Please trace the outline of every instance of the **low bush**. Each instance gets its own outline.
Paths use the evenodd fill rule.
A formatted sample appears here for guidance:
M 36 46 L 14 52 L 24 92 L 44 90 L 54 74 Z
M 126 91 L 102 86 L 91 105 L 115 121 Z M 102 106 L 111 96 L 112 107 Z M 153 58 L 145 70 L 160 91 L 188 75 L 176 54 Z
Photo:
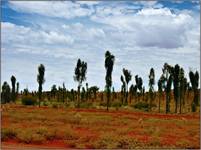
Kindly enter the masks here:
M 133 108 L 142 110 L 147 111 L 148 111 L 149 107 L 149 104 L 145 102 L 139 102 L 131 106 L 133 107 Z
M 118 108 L 121 107 L 122 103 L 121 105 L 121 102 L 117 101 L 113 101 L 115 102 L 112 102 L 112 107 Z
M 37 103 L 37 102 L 36 98 L 35 98 L 31 96 L 26 96 L 22 97 L 21 101 L 23 105 L 36 105 Z
M 59 105 L 57 103 L 53 103 L 52 106 L 52 108 L 59 108 Z
M 45 142 L 47 138 L 45 137 L 47 137 L 47 133 L 46 129 L 40 128 L 36 129 L 38 130 L 33 129 L 31 130 L 32 129 L 27 129 L 22 131 L 17 134 L 17 140 L 20 142 L 28 144 L 31 143 L 37 144 L 41 144 Z
M 150 106 L 151 105 L 146 102 L 139 102 L 131 106 L 133 107 L 133 108 L 141 110 L 148 111 L 150 107 Z M 154 103 L 153 105 L 152 103 L 151 108 L 156 107 L 157 107 Z
M 48 101 L 43 101 L 43 106 L 48 106 Z
M 45 142 L 46 140 L 46 138 L 45 137 L 40 135 L 41 134 L 35 134 L 35 132 L 32 136 L 31 141 L 32 143 L 37 144 L 41 144 Z
M 21 131 L 21 132 L 17 134 L 17 138 L 19 142 L 26 143 L 27 144 L 31 143 L 32 139 L 33 132 L 30 130 L 25 130 Z
M 109 134 L 101 136 L 99 140 L 95 142 L 94 141 L 93 147 L 95 147 L 97 149 L 103 148 L 106 149 L 133 149 L 137 148 L 141 146 L 141 143 L 135 139 L 126 137 L 127 136 L 117 136 L 112 134 L 110 135 Z
M 100 102 L 99 106 L 107 107 L 105 106 L 107 106 L 107 102 Z M 110 105 L 110 104 L 109 103 L 109 105 Z
M 1 140 L 4 141 L 9 140 L 7 139 L 12 139 L 16 138 L 17 134 L 17 133 L 16 129 L 10 128 L 2 128 L 1 131 Z
M 94 105 L 90 102 L 83 102 L 81 103 L 80 104 L 80 108 L 92 108 L 92 105 Z

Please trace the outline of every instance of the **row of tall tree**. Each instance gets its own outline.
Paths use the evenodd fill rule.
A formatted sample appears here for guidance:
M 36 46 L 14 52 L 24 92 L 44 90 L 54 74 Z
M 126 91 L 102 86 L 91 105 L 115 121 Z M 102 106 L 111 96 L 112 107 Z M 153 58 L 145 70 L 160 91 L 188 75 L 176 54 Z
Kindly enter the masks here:
M 199 75 L 198 71 L 194 72 L 190 71 L 189 74 L 190 82 L 188 82 L 183 68 L 178 65 L 172 66 L 166 63 L 165 63 L 162 69 L 162 73 L 160 78 L 157 83 L 158 85 L 158 90 L 154 90 L 155 80 L 155 72 L 153 68 L 150 69 L 149 80 L 149 88 L 148 92 L 149 98 L 149 111 L 151 111 L 153 103 L 158 94 L 158 110 L 160 113 L 161 105 L 161 101 L 165 94 L 165 107 L 166 113 L 170 113 L 170 103 L 172 87 L 173 87 L 173 91 L 175 106 L 175 113 L 182 111 L 182 106 L 184 106 L 186 101 L 186 94 L 188 90 L 193 91 L 194 95 L 192 103 L 192 108 L 193 112 L 199 104 Z M 58 101 L 62 100 L 64 102 L 66 97 L 76 102 L 76 105 L 79 109 L 81 101 L 90 99 L 93 92 L 95 100 L 96 98 L 96 94 L 99 89 L 96 85 L 89 88 L 87 82 L 85 89 L 82 85 L 84 81 L 86 81 L 87 67 L 87 63 L 79 59 L 78 60 L 75 69 L 73 78 L 78 84 L 77 91 L 73 90 L 69 91 L 65 88 L 65 84 L 57 89 L 56 85 L 53 85 L 50 92 L 43 92 L 42 86 L 45 81 L 45 68 L 43 64 L 40 64 L 38 68 L 37 83 L 38 81 L 38 92 L 32 93 L 33 96 L 38 95 L 38 102 L 39 108 L 42 98 L 42 94 L 45 93 L 50 101 L 53 96 L 54 100 L 57 96 Z M 126 105 L 131 102 L 134 97 L 138 103 L 141 97 L 143 102 L 145 98 L 145 89 L 142 78 L 135 74 L 135 84 L 128 85 L 132 79 L 132 73 L 127 69 L 123 67 L 122 74 L 120 78 L 122 83 L 120 95 L 120 100 L 122 104 Z M 108 51 L 106 51 L 105 56 L 105 68 L 106 72 L 105 79 L 105 90 L 106 96 L 107 110 L 109 109 L 109 105 L 111 100 L 111 92 L 113 97 L 117 97 L 115 93 L 114 88 L 112 90 L 112 76 L 113 68 L 115 61 L 115 56 Z M 13 76 L 11 76 L 11 81 L 12 89 L 7 82 L 4 82 L 2 86 L 1 96 L 3 104 L 10 101 L 15 102 L 17 98 L 19 91 L 19 82 L 16 83 L 16 78 Z M 28 89 L 24 90 L 25 95 L 29 94 Z M 103 92 L 100 98 L 103 99 Z

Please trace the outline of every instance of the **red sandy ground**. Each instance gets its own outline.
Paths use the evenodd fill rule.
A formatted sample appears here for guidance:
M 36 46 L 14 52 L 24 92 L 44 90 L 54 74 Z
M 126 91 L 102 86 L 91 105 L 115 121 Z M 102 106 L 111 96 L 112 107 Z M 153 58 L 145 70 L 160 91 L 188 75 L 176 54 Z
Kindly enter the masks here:
M 123 116 L 133 120 L 136 121 L 140 118 L 144 118 L 143 119 L 147 118 L 168 119 L 181 119 L 190 121 L 191 120 L 198 120 L 198 122 L 200 118 L 199 114 L 159 114 L 139 112 L 125 111 L 110 111 L 108 112 L 104 110 L 92 109 L 69 109 L 63 111 L 78 112 L 83 112 L 96 114 L 102 114 L 109 115 L 116 118 L 121 117 Z M 19 150 L 28 149 L 44 149 L 49 148 L 62 149 L 73 148 L 69 145 L 61 140 L 56 140 L 48 141 L 45 143 L 41 145 L 33 144 L 28 144 L 18 143 L 18 141 L 14 140 L 9 140 L 5 142 L 2 142 L 2 149 L 15 149 Z M 177 135 L 172 135 L 175 133 L 165 133 L 162 138 L 161 141 L 164 145 L 175 145 L 178 137 Z M 90 131 L 89 129 L 80 127 L 81 128 L 75 128 L 74 130 L 82 137 L 86 136 L 86 134 L 90 138 L 98 138 L 99 135 L 95 133 Z M 150 135 L 142 134 L 136 130 L 137 131 L 132 131 L 128 133 L 128 136 L 133 136 L 139 140 L 143 142 L 149 142 L 151 139 Z M 9 126 L 9 121 L 7 117 L 3 115 L 2 120 L 2 126 L 7 127 L 5 126 Z M 46 107 L 44 107 L 39 108 L 35 107 L 31 108 L 33 109 L 23 107 L 24 110 L 25 108 L 27 112 L 39 109 L 50 109 Z M 194 142 L 198 142 L 188 136 L 189 137 L 183 137 L 185 138 L 193 143 Z M 86 148 L 92 148 L 91 145 L 86 143 Z M 172 126 L 168 128 L 174 128 L 175 125 L 172 125 Z M 181 128 L 181 133 L 184 128 Z

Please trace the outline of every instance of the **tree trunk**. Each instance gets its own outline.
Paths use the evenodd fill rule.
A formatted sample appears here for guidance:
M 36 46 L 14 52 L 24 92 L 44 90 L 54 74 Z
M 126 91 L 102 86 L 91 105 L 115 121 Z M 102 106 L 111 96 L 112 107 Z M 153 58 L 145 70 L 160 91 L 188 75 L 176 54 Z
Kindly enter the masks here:
M 182 96 L 180 96 L 180 109 L 179 113 L 181 114 L 182 102 Z
M 168 112 L 168 93 L 166 91 L 166 115 Z
M 40 106 L 41 99 L 42 93 L 42 86 L 43 85 L 39 84 L 38 94 L 39 98 L 39 108 Z
M 77 101 L 78 99 L 77 107 L 80 108 L 80 84 L 79 83 L 78 88 Z
M 161 93 L 159 93 L 159 114 L 160 112 L 160 105 Z
M 176 98 L 175 103 L 175 113 L 177 113 L 178 102 L 178 98 Z

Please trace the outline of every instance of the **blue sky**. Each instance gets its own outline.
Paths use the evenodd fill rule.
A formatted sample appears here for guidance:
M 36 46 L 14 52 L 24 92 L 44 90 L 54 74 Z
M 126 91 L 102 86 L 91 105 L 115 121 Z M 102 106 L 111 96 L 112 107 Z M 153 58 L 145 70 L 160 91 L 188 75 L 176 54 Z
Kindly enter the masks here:
M 187 77 L 190 69 L 194 71 L 196 70 L 200 71 L 199 61 L 200 57 L 200 46 L 199 42 L 200 32 L 200 6 L 199 1 L 152 1 L 148 2 L 142 1 L 135 2 L 131 1 L 124 1 L 118 2 L 110 1 L 106 2 L 102 1 L 79 1 L 75 2 L 67 1 L 32 1 L 28 2 L 24 1 L 6 1 L 2 3 L 1 37 L 2 36 L 1 62 L 2 62 L 1 82 L 6 81 L 10 84 L 10 79 L 11 75 L 15 75 L 20 84 L 21 90 L 27 87 L 31 90 L 37 90 L 38 86 L 36 79 L 37 77 L 37 68 L 40 63 L 44 64 L 46 68 L 44 90 L 49 90 L 54 83 L 61 86 L 64 81 L 68 89 L 77 88 L 77 83 L 73 80 L 74 70 L 78 58 L 80 58 L 88 63 L 87 80 L 90 86 L 96 85 L 102 89 L 104 88 L 105 84 L 104 54 L 106 50 L 110 50 L 115 56 L 115 61 L 113 75 L 113 84 L 116 90 L 119 90 L 121 86 L 120 76 L 123 68 L 130 70 L 133 76 L 129 85 L 135 84 L 134 77 L 136 75 L 143 77 L 144 86 L 148 89 L 148 75 L 151 67 L 155 68 L 156 79 L 157 81 L 163 71 L 161 69 L 165 61 L 172 65 L 179 64 L 185 69 Z

